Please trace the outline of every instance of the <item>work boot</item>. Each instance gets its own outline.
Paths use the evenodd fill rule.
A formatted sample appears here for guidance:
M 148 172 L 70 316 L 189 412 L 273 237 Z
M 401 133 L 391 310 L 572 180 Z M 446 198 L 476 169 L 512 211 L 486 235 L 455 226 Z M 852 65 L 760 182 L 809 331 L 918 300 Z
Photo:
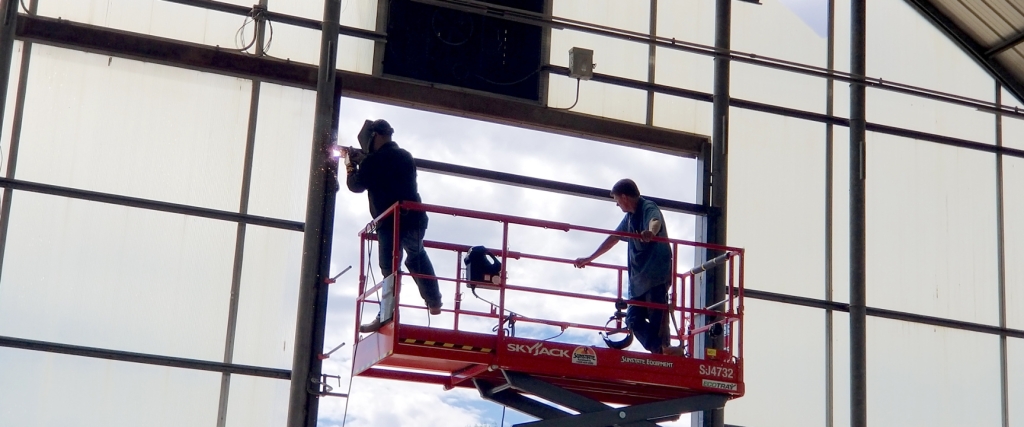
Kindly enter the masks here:
M 378 316 L 371 322 L 367 324 L 361 325 L 359 327 L 359 333 L 370 333 L 377 332 L 381 327 L 381 322 Z
M 428 310 L 430 315 L 437 315 L 441 314 L 441 308 L 443 304 L 439 303 L 435 306 L 428 306 Z

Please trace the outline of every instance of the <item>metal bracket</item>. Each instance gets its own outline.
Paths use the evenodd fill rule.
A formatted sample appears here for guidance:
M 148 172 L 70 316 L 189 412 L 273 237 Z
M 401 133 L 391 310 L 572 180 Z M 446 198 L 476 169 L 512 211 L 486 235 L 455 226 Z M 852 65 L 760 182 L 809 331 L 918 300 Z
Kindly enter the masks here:
M 326 396 L 348 398 L 348 394 L 338 393 L 333 393 L 334 388 L 327 384 L 327 379 L 335 379 L 340 387 L 340 376 L 335 375 L 321 374 L 321 379 L 311 378 L 310 381 L 316 385 L 317 389 L 314 393 L 311 389 L 311 393 L 321 397 Z

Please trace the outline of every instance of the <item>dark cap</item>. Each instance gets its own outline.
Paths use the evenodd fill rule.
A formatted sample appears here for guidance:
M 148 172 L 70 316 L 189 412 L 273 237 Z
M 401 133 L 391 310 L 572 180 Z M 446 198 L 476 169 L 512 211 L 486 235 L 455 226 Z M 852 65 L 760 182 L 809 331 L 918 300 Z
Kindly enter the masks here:
M 372 123 L 371 127 L 372 131 L 385 136 L 391 136 L 394 132 L 394 130 L 386 120 L 382 119 L 378 119 Z

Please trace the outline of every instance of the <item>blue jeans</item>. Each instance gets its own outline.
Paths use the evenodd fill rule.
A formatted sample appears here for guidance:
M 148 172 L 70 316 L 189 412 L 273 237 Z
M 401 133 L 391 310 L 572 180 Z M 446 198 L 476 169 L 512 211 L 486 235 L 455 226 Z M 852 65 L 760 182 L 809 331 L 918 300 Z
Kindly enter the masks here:
M 667 331 L 663 331 L 663 326 L 665 311 L 641 306 L 630 305 L 627 309 L 625 323 L 633 333 L 636 339 L 642 344 L 644 348 L 653 353 L 660 354 L 663 346 L 668 344 Z M 667 304 L 667 285 L 660 285 L 652 288 L 643 294 L 633 297 L 628 301 L 637 301 L 661 304 Z
M 410 273 L 432 276 L 436 276 L 434 269 L 423 245 L 423 241 L 425 229 L 419 228 L 407 229 L 401 228 L 399 238 L 399 243 L 407 255 L 405 265 Z M 379 264 L 384 278 L 393 273 L 393 230 L 389 227 L 380 227 L 377 229 L 379 246 Z M 428 307 L 441 307 L 441 302 L 438 281 L 433 278 L 427 278 L 413 277 L 421 296 Z M 402 255 L 401 249 L 398 254 L 401 261 Z

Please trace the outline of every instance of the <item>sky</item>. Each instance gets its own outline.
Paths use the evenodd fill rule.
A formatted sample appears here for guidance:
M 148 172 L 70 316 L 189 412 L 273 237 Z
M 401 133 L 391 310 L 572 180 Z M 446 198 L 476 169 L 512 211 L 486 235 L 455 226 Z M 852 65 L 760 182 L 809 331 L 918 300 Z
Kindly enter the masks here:
M 350 99 L 343 100 L 339 142 L 356 146 L 354 138 L 364 119 L 386 118 L 395 129 L 394 140 L 415 157 L 608 189 L 620 178 L 634 178 L 643 194 L 689 202 L 695 199 L 694 160 L 685 158 L 444 115 Z M 501 407 L 483 400 L 474 389 L 443 391 L 440 386 L 402 383 L 396 381 L 356 378 L 353 383 L 345 426 L 417 425 L 498 426 L 502 415 Z M 420 171 L 418 188 L 425 203 L 613 229 L 624 215 L 612 200 L 602 201 L 476 181 Z M 350 265 L 354 267 L 332 287 L 325 347 L 330 348 L 344 341 L 349 344 L 325 362 L 324 373 L 342 375 L 342 389 L 347 385 L 350 366 L 359 252 L 357 233 L 370 219 L 365 194 L 353 194 L 343 188 L 337 198 L 332 270 L 338 272 Z M 510 283 L 591 294 L 615 295 L 616 278 L 599 270 L 509 262 Z M 604 235 L 511 227 L 510 249 L 570 259 L 590 255 L 603 239 Z M 500 246 L 501 229 L 493 223 L 432 215 L 425 239 L 472 245 Z M 558 301 L 530 300 L 509 295 L 509 309 L 533 317 L 602 324 L 615 308 L 601 304 L 565 306 Z M 666 223 L 671 238 L 693 239 L 694 216 L 665 211 Z M 345 420 L 345 399 L 325 399 L 321 404 L 321 426 L 340 426 Z M 453 252 L 429 251 L 439 276 L 453 277 L 456 260 Z M 521 326 L 516 335 L 541 339 L 559 334 L 555 327 Z M 601 345 L 596 333 L 569 331 L 555 340 Z M 624 263 L 626 248 L 622 243 L 599 260 L 608 263 Z M 504 426 L 534 419 L 508 409 Z M 442 283 L 441 289 L 446 307 L 453 307 L 453 288 Z M 466 293 L 463 306 L 486 310 L 486 305 Z M 450 314 L 432 318 L 434 326 L 451 326 Z M 425 315 L 422 311 L 403 318 L 412 323 L 425 324 Z M 406 301 L 421 302 L 413 287 L 402 294 Z M 682 267 L 692 264 L 692 252 L 683 251 Z M 375 278 L 380 278 L 375 259 L 370 266 Z M 375 311 L 372 306 L 363 321 L 369 321 Z M 491 328 L 489 323 L 479 321 L 476 327 Z M 637 344 L 632 350 L 643 351 Z

